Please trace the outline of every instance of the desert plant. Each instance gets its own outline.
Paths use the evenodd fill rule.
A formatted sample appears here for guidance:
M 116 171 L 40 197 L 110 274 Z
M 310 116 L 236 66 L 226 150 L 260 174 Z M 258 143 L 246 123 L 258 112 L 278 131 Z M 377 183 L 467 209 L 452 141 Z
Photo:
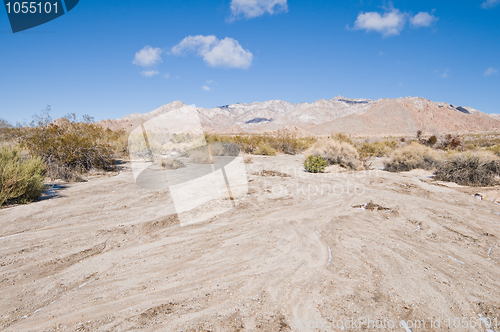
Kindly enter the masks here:
M 437 142 L 438 140 L 436 136 L 434 135 L 433 135 L 427 139 L 426 144 L 430 146 L 434 146 Z
M 480 154 L 466 153 L 460 153 L 455 155 L 449 160 L 439 165 L 434 175 L 436 180 L 454 182 L 461 185 L 478 186 L 489 186 L 496 183 L 495 176 L 500 175 L 500 160 L 492 154 L 484 153 Z
M 447 134 L 444 138 L 440 145 L 441 148 L 444 149 L 459 150 L 463 150 L 464 148 L 464 144 L 462 140 L 459 136 L 455 135 Z
M 321 156 L 327 163 L 329 165 L 337 164 L 343 167 L 355 170 L 362 166 L 357 149 L 347 142 L 341 142 L 335 139 L 329 138 L 315 142 L 312 147 L 306 151 L 306 155 L 312 155 L 315 157 Z
M 310 155 L 304 162 L 304 169 L 309 172 L 312 173 L 322 173 L 327 165 L 327 161 L 323 160 L 321 156 L 316 157 L 312 155 Z
M 258 147 L 254 152 L 255 155 L 259 155 L 272 156 L 276 155 L 276 151 L 271 145 L 263 141 L 259 143 Z
M 380 157 L 389 155 L 393 151 L 397 148 L 398 144 L 393 138 L 389 140 L 379 141 L 373 143 L 365 142 L 358 148 L 359 154 L 361 158 L 371 157 L 375 156 L 376 157 Z
M 497 146 L 492 146 L 487 148 L 487 150 L 493 152 L 491 153 L 495 153 L 498 156 L 500 156 L 500 145 L 495 145 Z
M 208 149 L 209 148 L 205 146 L 203 147 L 192 150 L 187 153 L 189 153 L 188 162 L 192 163 L 201 164 L 208 164 L 212 163 L 212 159 Z
M 219 142 L 233 143 L 239 146 L 242 151 L 250 154 L 256 151 L 261 143 L 265 143 L 277 151 L 287 154 L 295 154 L 303 152 L 305 149 L 309 148 L 316 139 L 312 137 L 300 137 L 295 134 L 285 130 L 271 133 L 257 134 L 226 135 L 213 133 L 204 135 L 208 143 Z
M 444 152 L 435 150 L 417 142 L 412 142 L 412 143 L 404 147 L 394 151 L 391 155 L 390 160 L 385 163 L 385 170 L 395 172 L 407 171 L 418 168 L 423 169 L 433 169 L 438 166 L 440 162 L 442 162 Z
M 87 172 L 93 169 L 111 170 L 115 170 L 115 163 L 114 156 L 116 151 L 123 148 L 113 148 L 113 144 L 118 140 L 121 135 L 108 129 L 104 129 L 95 125 L 86 123 L 73 123 L 67 120 L 62 120 L 58 125 L 52 124 L 33 127 L 16 128 L 14 136 L 21 146 L 29 151 L 32 156 L 40 156 L 42 160 L 48 167 L 48 171 L 47 175 L 52 178 L 61 178 L 68 181 L 73 180 L 78 177 L 77 173 Z
M 23 158 L 19 149 L 15 148 L 2 148 L 0 151 L 0 206 L 6 202 L 27 203 L 36 200 L 44 188 L 44 181 L 45 168 L 40 158 Z

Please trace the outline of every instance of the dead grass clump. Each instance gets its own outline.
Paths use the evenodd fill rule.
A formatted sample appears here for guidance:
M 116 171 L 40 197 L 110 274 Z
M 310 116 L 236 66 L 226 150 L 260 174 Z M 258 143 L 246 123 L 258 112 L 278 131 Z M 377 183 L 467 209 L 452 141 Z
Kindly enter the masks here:
M 373 201 L 369 201 L 371 202 L 361 205 L 356 205 L 351 208 L 354 208 L 367 210 L 374 211 L 385 211 L 390 210 L 390 209 L 377 204 L 373 203 Z
M 246 155 L 245 153 L 244 158 L 244 163 L 253 163 L 253 159 L 251 155 Z
M 162 167 L 169 170 L 175 170 L 177 169 L 186 167 L 186 165 L 182 162 L 180 160 L 174 159 L 169 159 L 165 160 L 162 160 L 161 163 Z
M 412 143 L 404 147 L 394 151 L 391 155 L 391 159 L 385 163 L 385 170 L 393 172 L 397 172 L 408 171 L 419 168 L 420 169 L 434 169 L 444 160 L 443 151 L 438 151 L 417 142 L 412 142 Z
M 335 139 L 330 138 L 325 140 L 317 141 L 306 153 L 307 155 L 311 155 L 315 157 L 321 156 L 327 163 L 329 165 L 337 164 L 343 167 L 355 170 L 361 168 L 362 164 L 357 150 L 354 146 L 346 142 L 341 142 Z
M 207 147 L 203 147 L 201 148 L 192 150 L 188 152 L 189 154 L 188 161 L 189 163 L 204 164 L 210 164 L 212 161 Z
M 500 159 L 491 153 L 486 152 L 476 153 L 465 152 L 454 155 L 447 161 L 439 165 L 434 175 L 436 180 L 454 182 L 461 185 L 476 186 L 490 186 L 496 183 L 496 176 L 500 175 Z
M 267 177 L 291 177 L 288 174 L 273 170 L 266 170 L 264 169 L 260 172 L 253 173 L 253 175 L 255 175 Z

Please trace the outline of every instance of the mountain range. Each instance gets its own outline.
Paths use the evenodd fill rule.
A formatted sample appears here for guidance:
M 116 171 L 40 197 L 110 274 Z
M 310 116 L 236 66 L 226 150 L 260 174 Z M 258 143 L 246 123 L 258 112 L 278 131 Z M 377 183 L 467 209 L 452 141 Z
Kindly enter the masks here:
M 500 114 L 487 114 L 470 107 L 456 106 L 448 103 L 436 102 L 417 97 L 372 100 L 368 99 L 352 99 L 339 96 L 329 100 L 322 99 L 311 103 L 291 103 L 279 100 L 273 100 L 248 104 L 241 103 L 221 106 L 210 109 L 200 107 L 196 108 L 205 131 L 225 133 L 258 133 L 285 130 L 296 132 L 302 135 L 326 135 L 340 132 L 352 135 L 374 136 L 389 135 L 412 135 L 419 130 L 431 134 L 490 132 L 500 131 Z M 174 101 L 148 113 L 136 113 L 114 120 L 103 120 L 97 124 L 114 130 L 123 129 L 129 132 L 146 121 L 164 113 L 186 106 L 182 101 Z

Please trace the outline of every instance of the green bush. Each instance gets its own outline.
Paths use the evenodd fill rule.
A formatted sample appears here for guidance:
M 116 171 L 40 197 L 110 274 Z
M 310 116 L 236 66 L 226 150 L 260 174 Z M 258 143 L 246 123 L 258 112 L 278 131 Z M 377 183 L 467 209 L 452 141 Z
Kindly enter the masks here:
M 500 160 L 493 155 L 485 154 L 460 153 L 455 155 L 449 160 L 439 165 L 434 175 L 436 180 L 454 182 L 461 185 L 476 186 L 490 186 L 495 184 L 495 176 L 500 175 Z
M 312 173 L 319 173 L 323 172 L 327 164 L 328 163 L 324 160 L 323 160 L 321 156 L 313 157 L 315 156 L 311 155 L 305 160 L 304 165 L 304 169 L 309 172 Z
M 432 146 L 434 146 L 438 141 L 437 137 L 434 135 L 433 135 L 426 141 L 427 145 Z
M 22 158 L 20 151 L 16 148 L 2 148 L 0 151 L 0 206 L 6 202 L 21 203 L 21 204 L 28 203 L 37 199 L 44 188 L 44 181 L 45 168 L 40 158 Z

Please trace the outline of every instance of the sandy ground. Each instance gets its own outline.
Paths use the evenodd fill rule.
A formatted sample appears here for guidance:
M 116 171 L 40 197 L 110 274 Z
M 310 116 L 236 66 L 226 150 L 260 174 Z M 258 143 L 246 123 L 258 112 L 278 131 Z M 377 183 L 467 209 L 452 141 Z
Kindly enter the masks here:
M 348 173 L 309 174 L 302 171 L 302 156 L 254 157 L 252 164 L 247 164 L 249 195 L 233 209 L 203 223 L 181 227 L 175 215 L 169 192 L 141 189 L 134 184 L 131 169 L 126 165 L 118 175 L 96 177 L 85 183 L 74 183 L 55 190 L 58 196 L 28 205 L 11 207 L 0 210 L 0 329 L 16 331 L 340 331 L 343 322 L 345 331 L 500 331 L 495 322 L 500 319 L 500 205 L 492 201 L 498 199 L 499 188 L 472 188 L 433 182 L 429 172 L 419 171 L 397 174 L 377 170 Z M 291 177 L 256 174 L 263 169 L 280 171 Z M 370 200 L 381 207 L 370 210 Z M 484 326 L 490 318 L 492 326 Z

